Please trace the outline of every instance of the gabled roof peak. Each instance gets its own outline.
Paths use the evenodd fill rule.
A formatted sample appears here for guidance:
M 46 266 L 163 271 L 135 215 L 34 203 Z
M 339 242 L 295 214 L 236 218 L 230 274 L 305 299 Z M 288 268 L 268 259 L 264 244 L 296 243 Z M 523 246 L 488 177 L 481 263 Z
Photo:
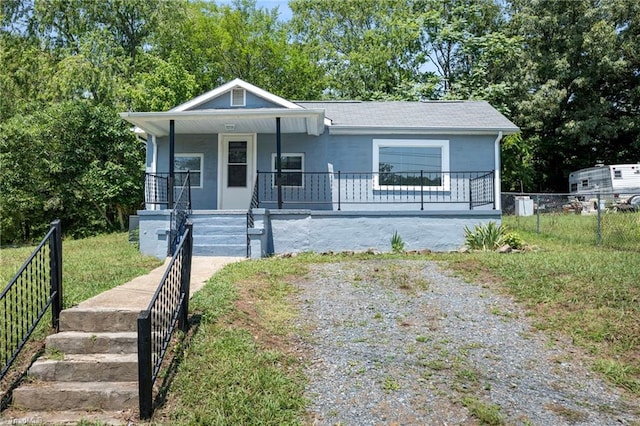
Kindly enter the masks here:
M 242 88 L 253 94 L 285 108 L 299 109 L 303 107 L 278 96 L 238 78 L 236 78 L 208 92 L 207 92 L 169 110 L 171 112 L 178 112 L 190 110 L 236 88 Z

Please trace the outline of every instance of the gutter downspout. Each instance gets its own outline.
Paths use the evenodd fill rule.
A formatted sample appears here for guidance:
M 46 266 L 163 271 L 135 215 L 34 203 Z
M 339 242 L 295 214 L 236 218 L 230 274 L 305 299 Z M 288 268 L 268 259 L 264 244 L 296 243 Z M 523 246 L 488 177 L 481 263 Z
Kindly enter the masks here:
M 495 202 L 494 205 L 496 210 L 501 210 L 501 177 L 500 172 L 501 168 L 500 157 L 500 142 L 503 136 L 503 132 L 499 131 L 496 139 L 495 140 L 495 158 L 494 162 L 495 166 L 494 175 L 494 192 L 495 190 L 494 198 Z

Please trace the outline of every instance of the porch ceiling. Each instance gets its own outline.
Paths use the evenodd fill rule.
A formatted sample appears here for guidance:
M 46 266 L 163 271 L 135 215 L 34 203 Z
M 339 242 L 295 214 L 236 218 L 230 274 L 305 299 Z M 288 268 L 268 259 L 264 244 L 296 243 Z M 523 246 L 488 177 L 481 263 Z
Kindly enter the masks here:
M 130 112 L 120 113 L 121 117 L 148 133 L 157 136 L 165 136 L 169 134 L 169 126 L 170 120 L 175 120 L 175 134 L 247 133 L 257 133 L 276 134 L 276 118 L 281 117 L 281 133 L 305 133 L 318 136 L 324 132 L 325 118 L 324 109 L 291 109 L 285 108 L 277 109 L 212 110 L 153 112 Z

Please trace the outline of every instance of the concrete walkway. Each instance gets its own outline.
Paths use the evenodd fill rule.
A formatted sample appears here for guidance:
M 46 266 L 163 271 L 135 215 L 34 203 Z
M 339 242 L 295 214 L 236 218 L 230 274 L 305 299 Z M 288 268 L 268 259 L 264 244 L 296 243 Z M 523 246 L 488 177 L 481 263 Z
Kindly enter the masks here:
M 129 310 L 143 310 L 147 308 L 171 259 L 167 258 L 164 264 L 145 275 L 136 278 L 124 284 L 93 297 L 79 304 L 76 308 L 83 309 L 106 309 Z M 190 297 L 204 286 L 211 276 L 228 264 L 246 259 L 239 257 L 213 257 L 193 256 L 192 263 L 190 289 Z

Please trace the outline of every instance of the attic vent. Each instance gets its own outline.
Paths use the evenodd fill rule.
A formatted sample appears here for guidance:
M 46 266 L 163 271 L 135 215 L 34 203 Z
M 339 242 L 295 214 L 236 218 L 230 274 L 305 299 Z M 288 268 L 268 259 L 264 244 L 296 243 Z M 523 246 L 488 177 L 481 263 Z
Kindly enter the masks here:
M 245 89 L 241 88 L 235 88 L 231 90 L 231 106 L 234 107 L 245 106 Z

